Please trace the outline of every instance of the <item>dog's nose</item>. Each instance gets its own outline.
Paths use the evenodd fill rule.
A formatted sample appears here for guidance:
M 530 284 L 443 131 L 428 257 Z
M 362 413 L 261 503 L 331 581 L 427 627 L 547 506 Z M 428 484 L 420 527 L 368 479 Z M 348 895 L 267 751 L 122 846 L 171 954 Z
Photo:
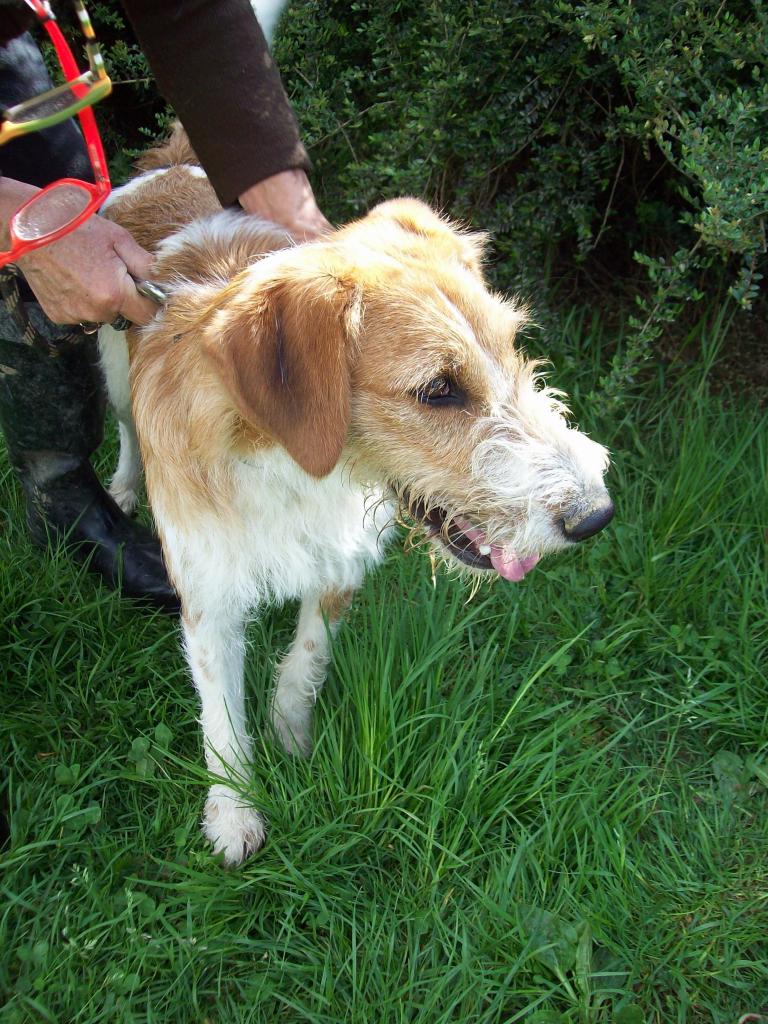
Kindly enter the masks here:
M 572 517 L 563 517 L 562 522 L 562 528 L 567 538 L 573 541 L 582 541 L 593 536 L 603 529 L 612 519 L 615 511 L 613 503 L 606 493 L 594 501 L 587 507 Z

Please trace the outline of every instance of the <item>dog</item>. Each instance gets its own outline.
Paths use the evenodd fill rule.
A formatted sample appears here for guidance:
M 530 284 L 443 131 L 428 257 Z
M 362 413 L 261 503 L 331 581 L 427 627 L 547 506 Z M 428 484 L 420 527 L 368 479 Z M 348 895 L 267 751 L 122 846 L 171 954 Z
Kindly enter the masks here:
M 226 865 L 236 865 L 262 845 L 266 831 L 261 815 L 238 794 L 237 785 L 252 757 L 243 696 L 244 630 L 247 615 L 267 602 L 301 601 L 295 640 L 279 665 L 269 713 L 275 732 L 288 752 L 307 755 L 311 748 L 312 709 L 325 677 L 331 637 L 368 568 L 379 562 L 400 518 L 406 520 L 447 564 L 473 576 L 519 581 L 545 556 L 596 534 L 614 514 L 603 479 L 609 463 L 606 449 L 569 424 L 562 396 L 543 385 L 540 369 L 514 343 L 528 316 L 520 305 L 489 290 L 482 272 L 486 237 L 453 224 L 414 198 L 391 200 L 320 240 L 296 246 L 284 230 L 239 212 L 221 209 L 181 130 L 145 157 L 138 176 L 113 194 L 105 211 L 157 255 L 153 279 L 167 291 L 167 302 L 147 327 L 120 335 L 109 327 L 101 331 L 102 360 L 111 400 L 120 422 L 121 453 L 111 492 L 124 510 L 133 509 L 143 460 L 147 492 L 171 578 L 181 599 L 184 649 L 199 697 L 207 767 L 217 778 L 208 791 L 202 830 Z

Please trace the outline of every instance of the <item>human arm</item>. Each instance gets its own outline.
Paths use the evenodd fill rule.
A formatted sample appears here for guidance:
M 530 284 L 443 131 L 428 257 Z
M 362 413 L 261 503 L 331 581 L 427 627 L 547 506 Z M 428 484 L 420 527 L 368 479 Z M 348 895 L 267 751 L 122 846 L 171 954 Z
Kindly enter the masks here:
M 287 169 L 309 170 L 308 157 L 300 140 L 298 127 L 267 44 L 248 0 L 180 0 L 174 3 L 159 3 L 155 0 L 124 0 L 124 5 L 161 92 L 178 115 L 222 205 L 230 205 L 255 184 Z
M 281 224 L 302 241 L 331 229 L 315 200 L 307 175 L 309 160 L 300 139 L 295 118 L 249 0 L 180 0 L 173 4 L 161 4 L 154 0 L 124 0 L 124 5 L 162 94 L 172 104 L 223 206 L 238 202 L 249 212 Z

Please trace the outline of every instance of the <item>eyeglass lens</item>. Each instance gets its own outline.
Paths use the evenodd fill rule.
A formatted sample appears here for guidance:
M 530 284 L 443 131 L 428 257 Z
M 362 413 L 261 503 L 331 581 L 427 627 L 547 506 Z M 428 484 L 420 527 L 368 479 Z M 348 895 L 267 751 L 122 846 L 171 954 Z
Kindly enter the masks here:
M 45 95 L 33 98 L 16 106 L 12 112 L 14 123 L 20 124 L 49 117 L 61 112 L 69 110 L 73 104 L 80 101 L 90 88 L 90 84 L 81 80 L 75 83 L 67 84 Z
M 13 230 L 18 238 L 23 241 L 32 241 L 43 237 L 64 227 L 73 221 L 87 206 L 91 200 L 91 194 L 88 189 L 70 183 L 66 183 L 43 193 L 13 218 L 12 224 Z

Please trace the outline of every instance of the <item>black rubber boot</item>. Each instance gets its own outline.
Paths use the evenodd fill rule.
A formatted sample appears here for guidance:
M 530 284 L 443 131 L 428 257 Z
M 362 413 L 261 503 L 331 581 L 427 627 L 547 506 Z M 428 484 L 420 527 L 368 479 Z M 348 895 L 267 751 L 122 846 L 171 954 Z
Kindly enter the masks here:
M 157 538 L 147 529 L 128 518 L 101 485 L 88 459 L 102 441 L 105 403 L 94 336 L 70 332 L 49 322 L 36 304 L 24 303 L 23 311 L 31 326 L 20 336 L 18 310 L 15 317 L 0 303 L 0 420 L 12 464 L 22 484 L 27 501 L 27 519 L 33 541 L 44 546 L 50 540 L 64 543 L 76 558 L 84 562 L 122 595 L 146 601 L 169 612 L 178 612 L 180 603 L 169 581 Z

